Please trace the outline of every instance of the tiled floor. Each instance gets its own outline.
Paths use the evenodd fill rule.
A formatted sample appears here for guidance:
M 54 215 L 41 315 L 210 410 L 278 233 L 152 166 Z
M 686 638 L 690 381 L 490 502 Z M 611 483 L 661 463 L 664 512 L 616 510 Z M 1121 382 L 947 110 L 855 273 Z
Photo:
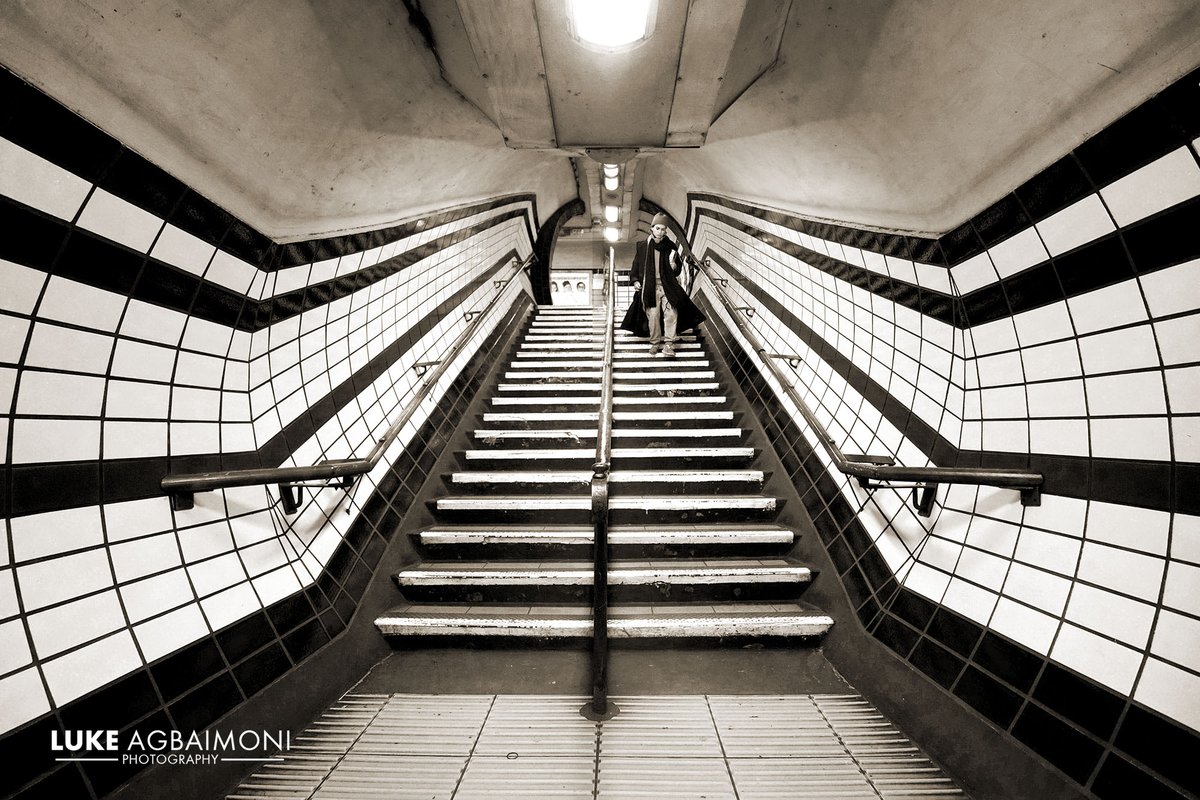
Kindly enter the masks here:
M 964 797 L 960 790 L 909 741 L 859 695 L 618 697 L 619 715 L 599 724 L 580 717 L 581 696 L 353 694 L 346 695 L 299 737 L 281 759 L 268 762 L 229 797 L 233 798 L 358 798 L 373 797 L 439 799 L 556 797 L 561 798 L 877 798 Z

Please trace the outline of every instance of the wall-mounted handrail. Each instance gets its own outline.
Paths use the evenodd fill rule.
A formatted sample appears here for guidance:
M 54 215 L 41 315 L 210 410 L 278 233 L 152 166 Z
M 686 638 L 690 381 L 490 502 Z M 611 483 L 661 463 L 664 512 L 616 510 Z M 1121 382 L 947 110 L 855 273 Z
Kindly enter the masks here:
M 701 262 L 705 273 L 717 296 L 743 335 L 816 434 L 827 454 L 842 473 L 856 478 L 863 488 L 874 488 L 872 483 L 885 484 L 908 481 L 919 485 L 914 488 L 914 501 L 922 515 L 929 516 L 938 484 L 986 485 L 1020 490 L 1022 505 L 1039 506 L 1043 475 L 1034 471 L 998 468 L 922 467 L 897 466 L 891 457 L 846 455 L 800 396 L 776 363 L 777 354 L 769 352 L 747 321 L 748 316 L 741 309 L 746 307 L 733 302 L 724 289 L 728 280 L 711 274 L 713 269 L 710 259 Z M 917 488 L 924 490 L 919 502 L 915 498 Z
M 615 273 L 615 253 L 610 247 L 606 283 L 605 338 L 600 399 L 597 421 L 597 445 L 591 485 L 591 519 L 594 537 L 592 680 L 592 699 L 581 711 L 589 720 L 610 719 L 616 712 L 616 708 L 608 701 L 607 671 L 608 663 L 608 558 L 609 476 L 611 469 L 611 447 L 612 429 L 614 338 L 616 284 Z
M 404 428 L 494 307 L 510 284 L 520 276 L 533 260 L 532 255 L 522 262 L 517 262 L 512 275 L 498 286 L 493 282 L 498 291 L 482 310 L 473 312 L 466 327 L 454 341 L 439 361 L 418 362 L 426 378 L 399 418 L 378 441 L 365 458 L 327 460 L 310 466 L 242 469 L 165 476 L 160 483 L 162 490 L 171 496 L 172 505 L 177 511 L 192 508 L 194 493 L 232 487 L 278 484 L 285 512 L 291 513 L 298 509 L 298 500 L 290 490 L 306 481 L 331 481 L 340 478 L 343 489 L 353 485 L 353 478 L 371 471 Z

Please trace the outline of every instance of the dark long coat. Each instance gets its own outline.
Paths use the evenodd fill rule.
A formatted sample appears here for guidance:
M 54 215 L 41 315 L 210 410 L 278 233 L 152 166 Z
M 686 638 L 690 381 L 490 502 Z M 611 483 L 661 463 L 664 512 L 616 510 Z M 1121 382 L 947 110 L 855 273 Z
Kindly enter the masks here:
M 630 281 L 642 283 L 642 291 L 636 296 L 619 327 L 638 336 L 649 336 L 649 331 L 645 308 L 654 306 L 655 293 L 653 264 L 652 237 L 638 242 L 630 272 Z M 677 279 L 682 267 L 682 262 L 676 258 L 673 265 L 669 256 L 675 245 L 665 237 L 659 245 L 663 267 L 660 271 L 665 297 L 678 311 L 677 333 L 682 333 L 700 324 L 706 318 L 694 304 Z

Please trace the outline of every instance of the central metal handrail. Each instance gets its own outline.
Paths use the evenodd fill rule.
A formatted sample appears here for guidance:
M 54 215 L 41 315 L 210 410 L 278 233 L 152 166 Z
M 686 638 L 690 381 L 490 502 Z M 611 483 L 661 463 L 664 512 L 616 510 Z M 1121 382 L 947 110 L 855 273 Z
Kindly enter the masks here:
M 611 718 L 616 712 L 615 706 L 609 703 L 607 681 L 608 653 L 608 539 L 609 505 L 609 477 L 611 470 L 611 444 L 613 420 L 613 380 L 615 301 L 615 253 L 610 247 L 606 283 L 605 337 L 600 400 L 598 411 L 596 452 L 591 483 L 591 520 L 593 528 L 594 563 L 593 588 L 592 699 L 582 710 L 585 717 L 596 720 Z
M 515 262 L 513 274 L 503 281 L 492 281 L 498 291 L 483 309 L 470 312 L 470 322 L 438 361 L 424 361 L 414 365 L 426 378 L 397 421 L 393 423 L 364 458 L 327 460 L 310 466 L 242 469 L 165 476 L 160 483 L 162 490 L 171 496 L 172 506 L 176 511 L 192 508 L 194 493 L 232 487 L 278 484 L 285 512 L 292 513 L 299 508 L 299 500 L 291 490 L 310 481 L 324 481 L 323 486 L 337 479 L 342 488 L 350 489 L 356 476 L 368 473 L 376 466 L 386 450 L 395 440 L 468 342 L 508 288 L 534 260 L 532 253 L 524 262 Z
M 768 351 L 746 319 L 753 313 L 751 307 L 736 304 L 725 291 L 726 279 L 712 274 L 712 261 L 707 258 L 700 262 L 712 288 L 743 335 L 818 437 L 825 451 L 842 473 L 854 477 L 864 489 L 877 488 L 871 483 L 895 486 L 896 482 L 909 481 L 919 485 L 902 487 L 914 489 L 914 505 L 924 517 L 931 512 L 938 484 L 986 485 L 1020 490 L 1022 505 L 1040 506 L 1041 489 L 1044 479 L 1042 473 L 1026 470 L 995 468 L 924 467 L 897 466 L 891 456 L 846 455 L 775 363 L 780 358 L 799 363 L 799 356 L 788 356 Z M 915 497 L 918 489 L 924 490 L 919 500 Z M 741 309 L 751 309 L 749 314 Z

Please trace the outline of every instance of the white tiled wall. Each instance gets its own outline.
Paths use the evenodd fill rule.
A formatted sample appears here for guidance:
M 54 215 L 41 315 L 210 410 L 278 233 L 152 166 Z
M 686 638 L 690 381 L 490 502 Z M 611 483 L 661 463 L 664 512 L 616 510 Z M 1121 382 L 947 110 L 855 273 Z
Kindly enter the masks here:
M 958 448 L 1171 462 L 1200 460 L 1197 363 L 1200 351 L 1200 261 L 1181 264 L 1011 317 L 960 331 L 837 279 L 710 216 L 700 215 L 692 248 L 716 253 L 749 278 Z M 897 576 L 912 590 L 1190 726 L 1200 725 L 1200 614 L 1200 519 L 1168 512 L 1044 494 L 1041 507 L 1021 507 L 1018 492 L 965 486 L 944 488 L 932 518 L 920 519 L 897 491 L 863 492 L 853 480 L 841 478 L 841 489 Z M 966 294 L 1200 193 L 1200 168 L 1187 148 L 1160 159 L 949 270 L 883 256 L 811 237 L 704 199 L 693 200 L 692 215 L 706 206 L 747 225 L 907 283 Z M 800 354 L 804 363 L 792 373 L 792 384 L 846 452 L 894 455 L 902 465 L 923 466 L 930 462 L 795 334 L 731 280 L 727 289 L 738 303 L 758 306 L 750 322 L 770 351 Z M 836 478 L 814 435 L 792 408 L 793 416 Z
M 532 248 L 524 220 L 511 218 L 352 294 L 250 334 L 0 260 L 0 431 L 11 444 L 12 464 L 248 451 L 260 447 L 512 249 L 525 256 Z M 280 513 L 274 489 L 257 487 L 198 494 L 194 510 L 172 512 L 166 496 L 13 518 L 4 522 L 9 545 L 0 551 L 0 730 L 7 731 L 313 583 L 370 493 L 434 405 L 425 403 L 374 472 L 362 477 L 351 495 L 331 490 L 317 494 L 292 518 Z M 432 227 L 388 245 L 337 259 L 265 273 L 6 141 L 0 141 L 0 189 L 16 200 L 178 267 L 257 301 L 375 265 L 420 245 L 517 209 L 532 215 L 528 200 Z M 467 326 L 461 312 L 450 313 L 322 427 L 284 464 L 307 465 L 328 458 L 363 457 L 412 398 L 419 384 L 411 364 L 437 358 Z M 509 304 L 503 299 L 435 392 L 443 392 Z M 480 309 L 496 292 L 486 280 L 463 305 Z M 521 290 L 519 280 L 509 287 L 510 301 Z

